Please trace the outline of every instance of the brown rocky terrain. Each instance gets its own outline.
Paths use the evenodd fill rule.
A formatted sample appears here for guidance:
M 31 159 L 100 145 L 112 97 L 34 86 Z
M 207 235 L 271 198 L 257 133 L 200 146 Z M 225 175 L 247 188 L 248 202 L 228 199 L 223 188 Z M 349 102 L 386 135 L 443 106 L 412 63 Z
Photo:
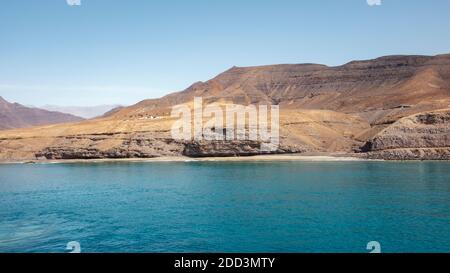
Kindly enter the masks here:
M 262 66 L 258 67 L 232 68 L 206 82 L 198 82 L 183 91 L 171 94 L 159 99 L 146 100 L 129 107 L 120 108 L 98 119 L 71 124 L 53 125 L 27 129 L 0 131 L 0 160 L 7 161 L 43 159 L 70 159 L 156 157 L 161 156 L 232 156 L 261 154 L 258 142 L 246 140 L 240 141 L 177 141 L 171 138 L 170 129 L 174 121 L 170 116 L 171 107 L 178 104 L 191 102 L 194 97 L 202 97 L 205 103 L 274 104 L 280 106 L 280 147 L 272 153 L 309 153 L 352 154 L 372 158 L 397 159 L 450 159 L 448 148 L 450 122 L 448 118 L 450 103 L 450 54 L 434 56 L 391 56 L 365 61 L 356 61 L 336 67 L 312 64 Z
M 373 138 L 367 142 L 362 151 L 367 152 L 369 158 L 388 159 L 450 159 L 450 109 L 431 112 L 422 113 L 403 118 L 393 124 L 380 132 Z
M 0 98 L 0 130 L 27 127 L 41 125 L 62 123 L 69 122 L 74 122 L 81 121 L 84 119 L 76 116 L 55 111 L 49 111 L 41 109 L 28 107 L 22 105 L 17 103 L 10 103 L 1 97 Z

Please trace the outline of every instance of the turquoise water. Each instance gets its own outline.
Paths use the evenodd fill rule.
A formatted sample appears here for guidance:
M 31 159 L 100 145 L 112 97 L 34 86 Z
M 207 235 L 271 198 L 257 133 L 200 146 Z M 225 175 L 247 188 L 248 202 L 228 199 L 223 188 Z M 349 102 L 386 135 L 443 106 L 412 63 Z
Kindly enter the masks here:
M 369 241 L 379 241 L 383 252 L 450 252 L 450 162 L 444 162 L 264 162 L 225 163 L 189 162 L 183 163 L 131 163 L 8 165 L 0 165 L 0 252 L 64 252 L 68 241 L 79 241 L 83 252 L 368 252 L 365 247 Z

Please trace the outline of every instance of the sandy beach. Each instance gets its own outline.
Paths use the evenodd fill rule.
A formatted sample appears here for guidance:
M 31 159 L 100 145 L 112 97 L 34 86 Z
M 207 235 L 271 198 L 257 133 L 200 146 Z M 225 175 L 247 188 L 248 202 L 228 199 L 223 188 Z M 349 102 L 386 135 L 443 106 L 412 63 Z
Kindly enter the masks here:
M 254 162 L 287 161 L 303 161 L 307 162 L 334 161 L 366 161 L 369 159 L 366 159 L 344 155 L 299 155 L 292 154 L 288 155 L 264 155 L 250 156 L 228 157 L 201 157 L 197 158 L 189 157 L 166 157 L 144 158 L 131 158 L 113 159 L 109 158 L 105 159 L 78 159 L 56 160 L 37 160 L 27 161 L 5 162 L 0 162 L 0 164 L 47 164 L 70 163 L 95 163 L 118 162 Z

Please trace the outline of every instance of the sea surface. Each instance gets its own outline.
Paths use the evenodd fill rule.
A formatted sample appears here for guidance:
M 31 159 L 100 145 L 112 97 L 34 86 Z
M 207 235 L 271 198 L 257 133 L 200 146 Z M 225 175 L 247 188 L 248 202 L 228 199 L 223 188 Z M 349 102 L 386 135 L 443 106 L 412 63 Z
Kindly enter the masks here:
M 133 163 L 127 162 L 59 164 L 22 164 L 0 165 L 0 252 L 67 252 L 66 246 L 69 241 L 79 242 L 82 252 L 310 252 L 369 252 L 366 248 L 368 241 L 380 242 L 382 252 L 450 252 L 450 162 L 371 162 L 359 161 L 355 162 L 185 162 Z

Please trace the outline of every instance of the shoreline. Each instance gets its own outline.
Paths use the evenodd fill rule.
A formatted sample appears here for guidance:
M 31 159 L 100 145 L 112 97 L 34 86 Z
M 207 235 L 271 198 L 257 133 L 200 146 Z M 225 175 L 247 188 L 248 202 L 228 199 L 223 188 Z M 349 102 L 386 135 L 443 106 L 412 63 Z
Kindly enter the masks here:
M 31 160 L 15 161 L 7 162 L 9 161 L 0 162 L 0 165 L 15 164 L 62 164 L 85 163 L 103 163 L 120 162 L 141 163 L 178 162 L 281 162 L 285 161 L 322 162 L 333 162 L 380 161 L 385 161 L 383 160 L 376 160 L 366 159 L 349 155 L 297 155 L 263 155 L 247 156 L 225 157 L 200 157 L 196 158 L 183 156 L 169 157 L 141 158 L 121 158 L 113 159 L 115 158 L 95 159 L 71 159 L 49 160 Z
M 40 164 L 72 164 L 83 163 L 87 164 L 106 163 L 166 163 L 211 162 L 450 162 L 450 160 L 397 160 L 375 159 L 371 159 L 355 156 L 351 154 L 277 154 L 273 154 L 271 155 L 236 156 L 234 157 L 198 157 L 176 156 L 170 157 L 166 156 L 162 157 L 146 158 L 115 158 L 93 159 L 69 159 L 47 160 L 30 160 L 8 161 L 0 161 L 0 165 L 10 165 L 23 164 L 27 165 Z

